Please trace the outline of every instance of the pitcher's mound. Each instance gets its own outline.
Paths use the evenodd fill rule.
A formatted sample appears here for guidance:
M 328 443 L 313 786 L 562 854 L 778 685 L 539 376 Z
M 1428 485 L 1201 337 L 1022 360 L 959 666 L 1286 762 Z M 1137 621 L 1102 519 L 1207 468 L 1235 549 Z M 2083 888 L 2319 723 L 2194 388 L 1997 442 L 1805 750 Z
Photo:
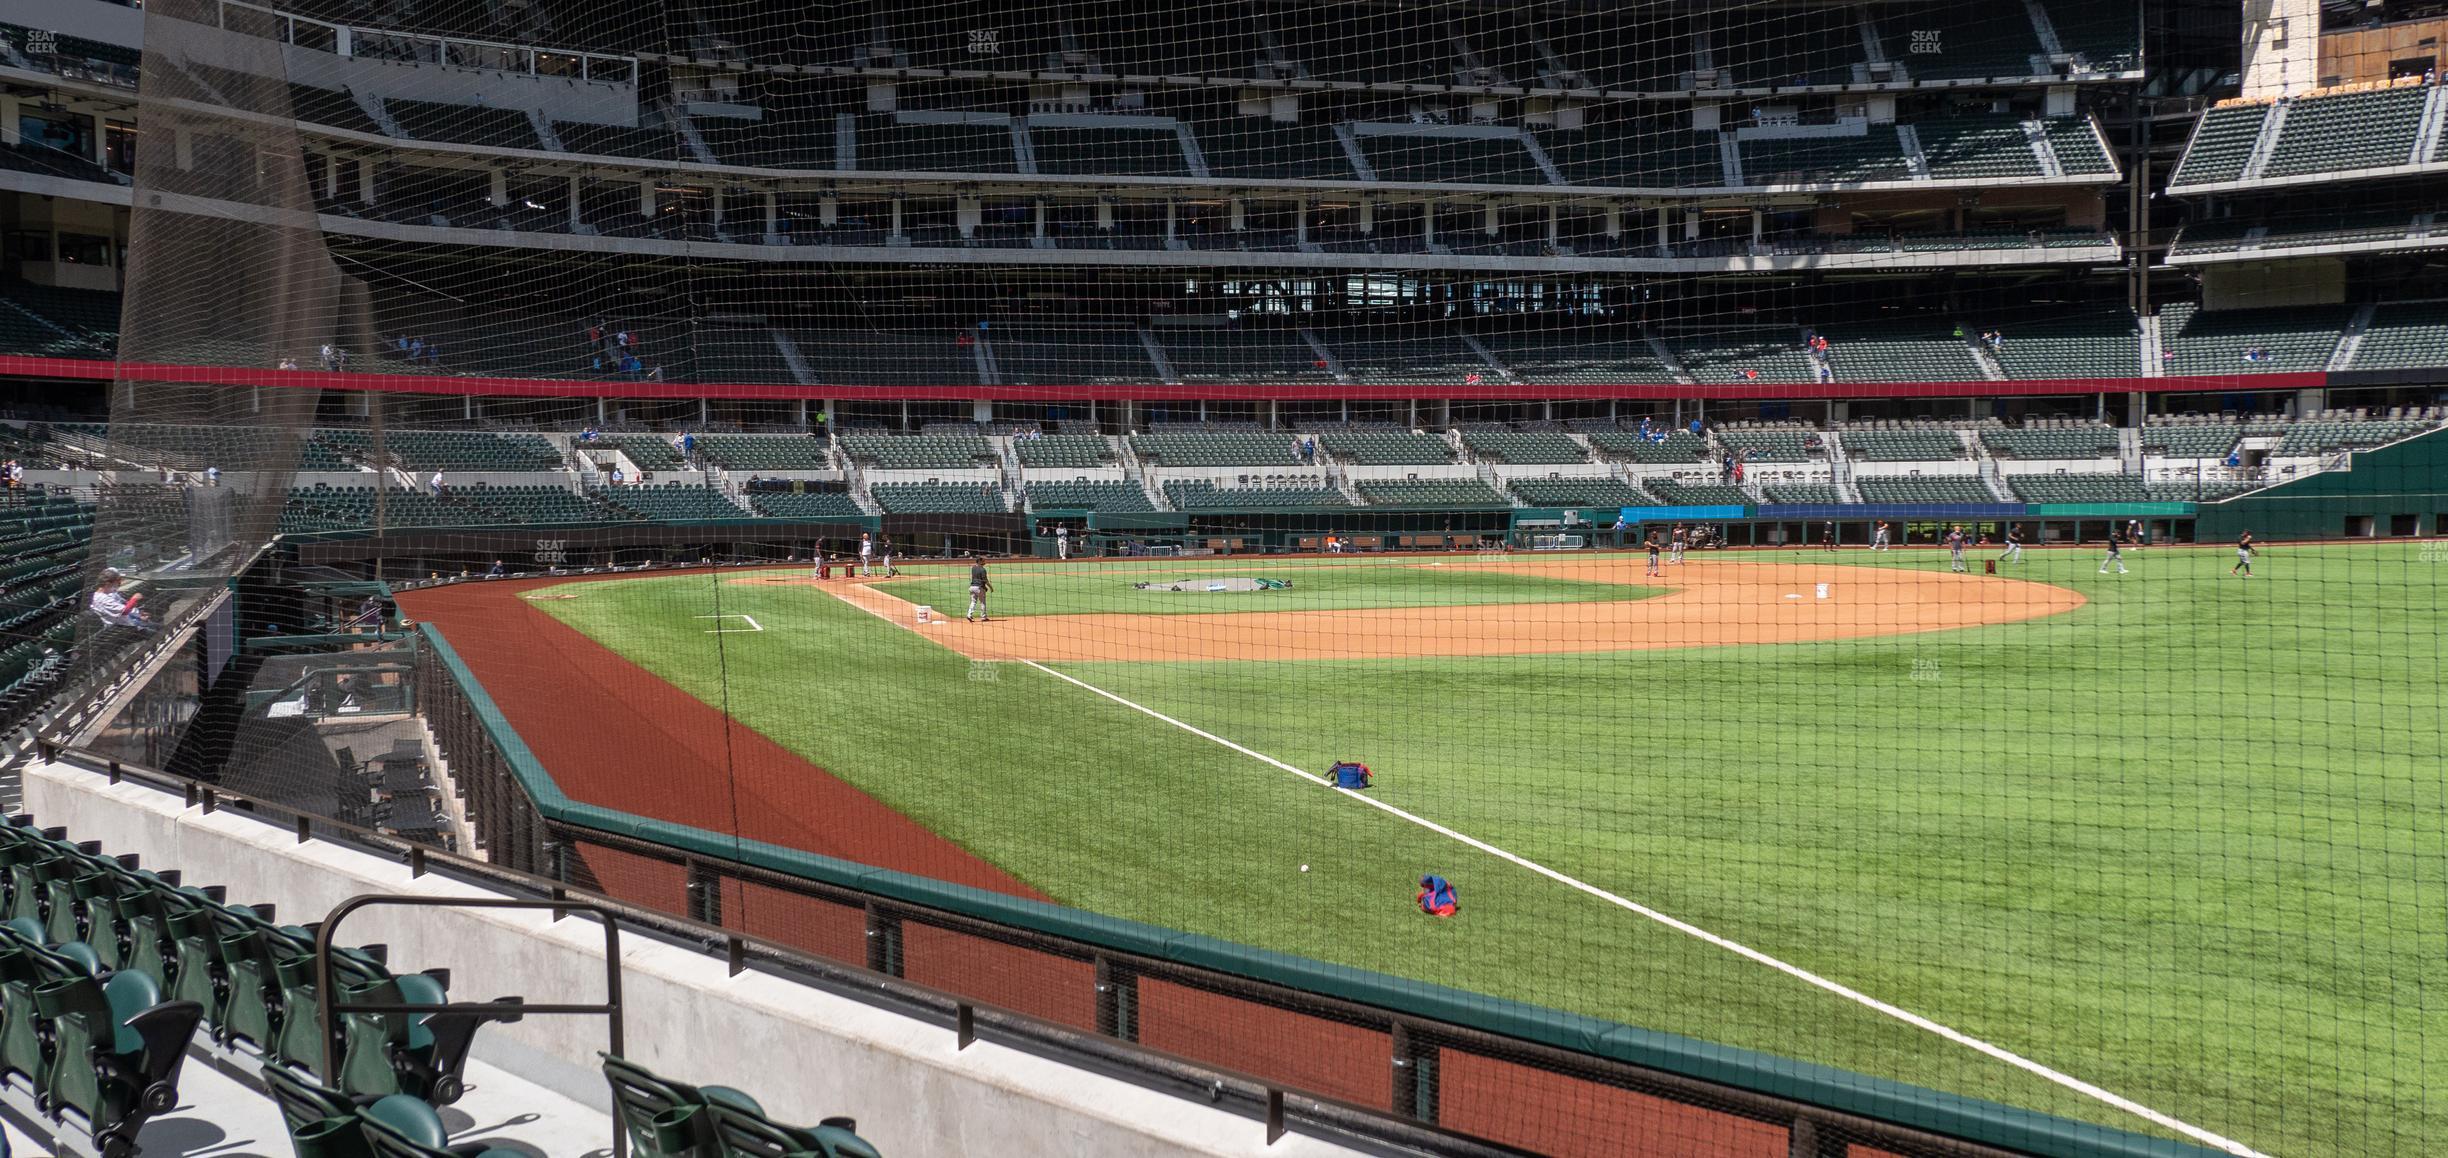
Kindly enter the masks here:
M 1133 585 L 1137 590 L 1157 592 L 1199 593 L 1251 592 L 1289 589 L 1292 581 L 1245 577 L 1191 579 L 1162 583 L 1138 583 Z

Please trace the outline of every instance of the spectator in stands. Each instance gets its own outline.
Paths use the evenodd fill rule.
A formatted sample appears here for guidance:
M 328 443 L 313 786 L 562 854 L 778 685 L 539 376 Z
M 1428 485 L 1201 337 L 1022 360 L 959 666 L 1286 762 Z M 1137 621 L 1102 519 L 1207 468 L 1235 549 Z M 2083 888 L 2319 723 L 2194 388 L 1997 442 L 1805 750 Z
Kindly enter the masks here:
M 598 430 L 591 424 L 583 429 L 579 437 L 581 442 L 595 442 L 598 437 Z
M 350 624 L 354 629 L 380 629 L 384 616 L 381 602 L 378 596 L 369 594 L 362 601 Z
M 123 576 L 115 569 L 104 569 L 89 603 L 89 609 L 107 625 L 143 628 L 150 626 L 150 619 L 138 606 L 144 598 L 143 594 L 122 595 Z
M 329 371 L 336 370 L 338 366 L 337 352 L 335 346 L 328 342 L 322 344 L 319 349 L 319 364 L 322 370 Z
M 21 470 L 16 459 L 9 459 L 4 467 L 0 467 L 0 485 L 9 490 L 19 489 L 21 485 Z
M 507 574 L 503 560 L 496 559 L 487 571 L 485 577 L 489 579 L 502 578 Z
M 209 487 L 218 487 L 220 473 L 217 466 L 208 465 L 204 472 L 205 484 Z
M 437 497 L 442 496 L 445 492 L 445 482 L 443 472 L 437 469 L 431 475 L 428 482 L 431 493 Z
M 621 485 L 624 481 L 624 473 L 620 467 L 614 466 L 609 473 L 609 480 L 612 485 L 616 486 Z
M 1689 432 L 1696 437 L 1703 435 L 1703 422 L 1699 417 L 1695 417 L 1689 424 Z

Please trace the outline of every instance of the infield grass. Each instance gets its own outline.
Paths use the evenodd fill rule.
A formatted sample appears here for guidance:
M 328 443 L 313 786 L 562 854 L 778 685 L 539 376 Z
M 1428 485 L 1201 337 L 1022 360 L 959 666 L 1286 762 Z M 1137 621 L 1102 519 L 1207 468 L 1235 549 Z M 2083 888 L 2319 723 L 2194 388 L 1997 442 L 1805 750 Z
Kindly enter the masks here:
M 2089 605 L 2053 619 L 1940 633 L 1809 644 L 1480 659 L 1066 664 L 1065 673 L 1311 771 L 1350 757 L 1377 768 L 1377 797 L 2272 1154 L 2420 1154 L 2448 1134 L 2448 793 L 2441 785 L 2443 567 L 2409 544 L 2274 549 L 2251 582 L 2226 577 L 2232 552 L 2211 548 L 2134 551 L 2126 577 L 2096 575 L 2098 552 L 2037 552 L 2009 574 L 2081 590 Z M 2149 1132 L 2142 1122 L 1016 664 L 979 665 L 814 590 L 683 577 L 574 584 L 541 606 L 701 698 L 727 703 L 737 717 L 1067 904 Z M 1443 872 L 1461 888 L 1464 916 L 1436 923 L 1410 909 L 1411 878 Z M 1943 569 L 1942 553 L 1758 555 L 1754 558 Z M 753 613 L 765 632 L 710 636 L 692 614 Z M 1455 571 L 1386 597 L 1424 597 Z
M 1446 568 L 1439 559 L 1354 559 L 1310 562 L 1234 561 L 1206 559 L 1168 564 L 1161 559 L 1131 559 L 1095 565 L 1018 564 L 991 568 L 992 613 L 998 617 L 1093 613 L 1190 614 L 1248 611 L 1303 611 L 1632 600 L 1662 594 L 1662 589 L 1510 573 Z M 902 567 L 914 580 L 894 584 L 892 593 L 907 601 L 955 611 L 966 606 L 969 569 L 963 564 Z M 1291 583 L 1288 589 L 1253 592 L 1164 592 L 1138 589 L 1136 585 L 1223 579 L 1229 577 L 1277 579 Z

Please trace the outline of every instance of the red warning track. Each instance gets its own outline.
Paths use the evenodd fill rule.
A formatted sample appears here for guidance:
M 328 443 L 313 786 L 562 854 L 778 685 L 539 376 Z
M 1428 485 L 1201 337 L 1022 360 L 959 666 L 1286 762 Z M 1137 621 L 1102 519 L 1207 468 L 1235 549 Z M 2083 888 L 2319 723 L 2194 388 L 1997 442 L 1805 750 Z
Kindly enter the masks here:
M 400 594 L 398 602 L 410 618 L 435 623 L 563 791 L 580 802 L 1036 900 L 1045 896 L 909 818 L 530 605 L 519 595 L 566 579 L 479 582 Z

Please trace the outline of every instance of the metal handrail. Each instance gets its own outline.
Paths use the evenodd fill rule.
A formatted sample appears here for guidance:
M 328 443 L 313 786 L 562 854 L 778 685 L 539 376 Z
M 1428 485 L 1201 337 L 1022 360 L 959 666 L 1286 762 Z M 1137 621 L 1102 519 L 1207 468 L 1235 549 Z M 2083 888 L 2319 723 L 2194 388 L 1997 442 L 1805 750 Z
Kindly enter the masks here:
M 362 894 L 343 901 L 326 915 L 315 929 L 314 966 L 324 1083 L 338 1089 L 345 1050 L 336 1025 L 339 1015 L 354 1013 L 501 1015 L 607 1015 L 610 1054 L 626 1056 L 617 914 L 604 905 L 582 900 L 376 894 Z M 571 911 L 592 913 L 600 918 L 605 935 L 605 1002 L 599 1003 L 450 1002 L 434 1005 L 340 1001 L 333 985 L 331 956 L 337 928 L 352 913 L 374 906 L 427 908 L 548 909 L 557 917 Z M 627 1158 L 626 1132 L 614 1128 L 613 1158 Z

